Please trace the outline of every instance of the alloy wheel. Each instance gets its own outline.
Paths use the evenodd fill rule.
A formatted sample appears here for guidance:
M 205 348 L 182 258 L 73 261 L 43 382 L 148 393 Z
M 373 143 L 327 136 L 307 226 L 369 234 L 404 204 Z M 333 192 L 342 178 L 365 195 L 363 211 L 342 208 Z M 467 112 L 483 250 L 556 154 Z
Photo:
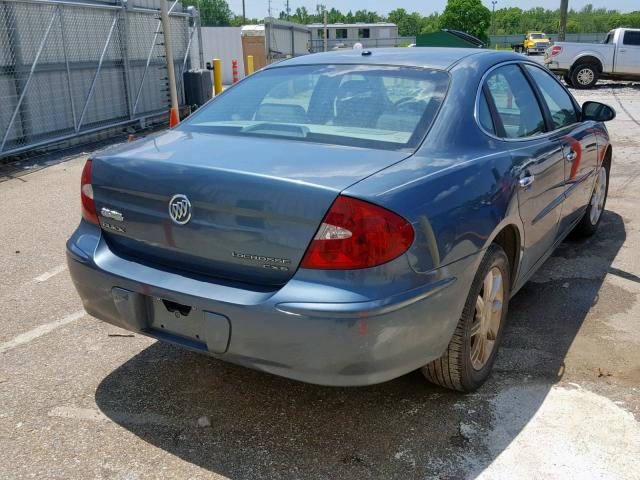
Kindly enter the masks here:
M 591 201 L 590 220 L 592 225 L 596 225 L 602 214 L 606 198 L 607 176 L 607 171 L 603 166 L 600 170 L 596 179 L 596 183 Z
M 594 74 L 595 75 L 593 70 L 589 68 L 583 68 L 577 73 L 577 77 L 576 77 L 578 81 L 581 85 L 589 85 L 593 82 L 594 78 Z
M 502 318 L 504 299 L 504 284 L 501 270 L 497 267 L 493 267 L 484 278 L 483 286 L 476 300 L 475 313 L 470 332 L 471 362 L 474 369 L 479 371 L 486 365 L 494 349 Z

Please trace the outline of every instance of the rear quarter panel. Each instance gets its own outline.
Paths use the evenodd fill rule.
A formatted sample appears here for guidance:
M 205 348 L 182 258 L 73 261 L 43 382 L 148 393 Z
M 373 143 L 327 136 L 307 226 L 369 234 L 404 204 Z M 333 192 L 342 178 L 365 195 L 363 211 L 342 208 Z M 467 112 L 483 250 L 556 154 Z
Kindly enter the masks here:
M 514 224 L 523 238 L 522 225 L 518 212 L 515 186 L 519 173 L 514 170 L 511 155 L 502 142 L 496 141 L 482 132 L 477 125 L 474 116 L 476 94 L 482 74 L 488 67 L 484 58 L 468 61 L 452 70 L 452 81 L 448 95 L 422 147 L 412 157 L 382 171 L 350 187 L 345 193 L 382 205 L 402 215 L 412 223 L 417 236 L 409 252 L 409 260 L 413 269 L 421 273 L 442 267 L 486 248 L 505 225 Z

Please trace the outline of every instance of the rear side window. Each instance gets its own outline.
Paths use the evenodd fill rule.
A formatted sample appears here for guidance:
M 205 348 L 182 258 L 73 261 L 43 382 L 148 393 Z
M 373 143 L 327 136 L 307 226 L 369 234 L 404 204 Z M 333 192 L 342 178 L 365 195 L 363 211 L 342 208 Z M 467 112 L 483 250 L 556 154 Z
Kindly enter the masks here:
M 493 121 L 487 100 L 483 91 L 480 96 L 479 103 L 479 117 L 478 119 L 480 124 L 486 131 L 491 133 L 495 135 L 496 133 L 495 127 Z
M 499 119 L 503 126 L 506 138 L 523 138 L 543 133 L 545 128 L 543 116 L 535 95 L 523 73 L 517 65 L 511 64 L 493 70 L 486 79 L 487 86 L 497 110 Z
M 623 39 L 623 44 L 627 45 L 631 45 L 640 46 L 640 31 L 625 31 Z
M 542 93 L 544 100 L 550 111 L 554 129 L 557 129 L 578 122 L 578 117 L 574 105 L 569 95 L 550 74 L 535 66 L 525 65 L 525 67 L 530 74 Z
M 424 137 L 444 98 L 450 78 L 444 71 L 398 67 L 355 65 L 310 65 L 271 68 L 252 75 L 205 106 L 183 122 L 179 128 L 184 130 L 244 136 L 279 137 L 292 140 L 387 149 L 411 149 L 416 147 Z

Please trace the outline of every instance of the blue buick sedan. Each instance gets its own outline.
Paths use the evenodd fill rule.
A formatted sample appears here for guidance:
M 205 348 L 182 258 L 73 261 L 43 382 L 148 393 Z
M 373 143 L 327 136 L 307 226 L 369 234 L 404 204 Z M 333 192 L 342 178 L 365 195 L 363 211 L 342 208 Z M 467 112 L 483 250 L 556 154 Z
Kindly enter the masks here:
M 345 386 L 375 384 L 420 368 L 427 380 L 458 391 L 473 391 L 488 378 L 498 350 L 507 316 L 508 302 L 568 234 L 587 236 L 596 233 L 606 201 L 612 150 L 604 123 L 616 115 L 610 107 L 593 101 L 581 106 L 547 69 L 514 53 L 472 49 L 415 48 L 342 51 L 304 56 L 274 64 L 236 84 L 197 111 L 177 128 L 99 153 L 86 162 L 81 181 L 82 222 L 66 245 L 70 272 L 88 313 L 109 323 L 241 365 L 311 383 Z

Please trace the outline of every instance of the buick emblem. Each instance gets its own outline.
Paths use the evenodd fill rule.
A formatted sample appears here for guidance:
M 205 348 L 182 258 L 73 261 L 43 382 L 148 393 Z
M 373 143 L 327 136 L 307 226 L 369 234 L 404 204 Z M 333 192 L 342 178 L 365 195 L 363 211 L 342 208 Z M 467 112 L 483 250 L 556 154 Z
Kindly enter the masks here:
M 169 203 L 169 213 L 172 220 L 176 223 L 182 225 L 188 223 L 191 218 L 191 211 L 192 207 L 190 202 L 186 195 L 180 194 L 175 194 L 171 199 Z

